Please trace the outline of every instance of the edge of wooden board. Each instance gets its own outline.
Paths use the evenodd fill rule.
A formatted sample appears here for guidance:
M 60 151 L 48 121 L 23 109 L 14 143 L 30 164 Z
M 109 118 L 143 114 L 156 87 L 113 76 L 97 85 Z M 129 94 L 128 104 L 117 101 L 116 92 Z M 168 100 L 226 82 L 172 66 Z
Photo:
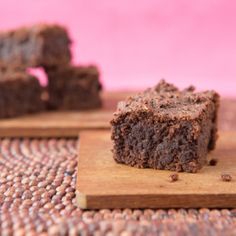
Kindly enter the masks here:
M 77 205 L 82 209 L 87 209 L 87 196 L 83 194 L 78 192 L 79 191 L 76 191 Z
M 130 194 L 124 195 L 92 195 L 94 196 L 84 194 L 76 190 L 77 205 L 82 209 L 101 209 L 106 208 L 111 209 L 120 208 L 124 209 L 125 208 L 137 209 L 138 208 L 142 209 L 143 208 L 206 208 L 232 208 L 236 207 L 236 199 L 235 194 L 171 194 L 135 195 Z M 212 197 L 215 197 L 213 202 Z
M 30 137 L 34 138 L 43 137 L 41 138 L 48 137 L 63 137 L 67 138 L 72 137 L 78 137 L 79 133 L 84 131 L 87 130 L 94 130 L 94 129 L 98 130 L 102 130 L 109 129 L 108 126 L 104 126 L 102 125 L 98 127 L 89 126 L 80 128 L 76 127 L 48 127 L 44 128 L 40 127 L 14 127 L 10 128 L 6 127 L 0 127 L 0 138 L 16 138 L 20 137 L 21 138 Z
M 197 192 L 193 193 L 175 193 L 177 192 L 169 193 L 160 193 L 156 192 L 149 194 L 144 194 L 139 192 L 135 194 L 131 193 L 133 192 L 118 194 L 116 196 L 115 192 L 111 193 L 111 192 L 104 195 L 103 193 L 95 192 L 92 195 L 91 192 L 84 192 L 84 189 L 79 189 L 79 182 L 77 182 L 78 189 L 76 192 L 76 198 L 77 204 L 80 208 L 85 209 L 97 209 L 108 208 L 112 209 L 117 208 L 130 208 L 134 209 L 141 208 L 201 208 L 205 207 L 210 208 L 229 208 L 236 207 L 236 194 L 231 192 L 227 193 L 223 192 L 219 193 L 212 192 L 208 193 Z M 93 141 L 97 138 L 95 134 L 97 131 L 99 135 L 99 142 L 103 142 L 102 136 L 99 132 L 110 132 L 107 130 L 99 131 L 99 130 L 91 132 L 91 131 L 82 131 L 79 136 L 80 137 L 79 146 L 84 147 L 78 149 L 79 156 L 92 148 Z M 229 148 L 235 147 L 235 139 L 231 138 L 235 136 L 235 132 L 220 132 L 224 137 L 222 145 L 224 146 L 227 138 L 229 144 Z M 225 182 L 224 184 L 235 184 L 235 179 L 229 183 Z M 217 183 L 215 186 L 216 190 L 218 188 Z M 77 181 L 79 176 L 79 167 L 78 172 Z M 89 147 L 88 144 L 92 144 Z M 106 138 L 104 140 L 106 143 Z M 88 182 L 89 185 L 89 179 Z

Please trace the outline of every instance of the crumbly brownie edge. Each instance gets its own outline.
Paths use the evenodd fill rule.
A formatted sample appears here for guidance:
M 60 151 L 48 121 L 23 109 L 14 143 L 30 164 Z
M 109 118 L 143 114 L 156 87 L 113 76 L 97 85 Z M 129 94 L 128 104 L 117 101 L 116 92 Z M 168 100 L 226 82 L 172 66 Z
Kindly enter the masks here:
M 99 72 L 96 66 L 91 65 L 87 66 L 68 66 L 57 68 L 53 67 L 49 67 L 45 70 L 48 75 L 49 85 L 48 83 L 49 101 L 49 109 L 72 110 L 86 110 L 100 108 L 102 105 L 101 93 L 102 87 L 101 83 L 99 79 Z
M 206 152 L 208 143 L 206 142 L 204 148 L 198 149 L 197 143 L 199 135 L 198 128 L 192 128 L 192 126 L 198 126 L 198 123 L 194 121 L 194 124 L 183 120 L 181 124 L 177 121 L 155 123 L 155 117 L 147 113 L 137 113 L 136 115 L 130 114 L 118 117 L 118 119 L 112 121 L 112 139 L 114 143 L 113 150 L 114 159 L 119 163 L 121 163 L 140 168 L 146 168 L 163 169 L 177 171 L 195 172 L 202 167 L 206 160 Z M 208 135 L 203 133 L 203 137 Z M 197 135 L 196 139 L 193 137 Z
M 212 101 L 214 105 L 214 114 L 212 120 L 212 126 L 210 142 L 209 141 L 208 149 L 209 151 L 214 150 L 216 146 L 216 142 L 218 138 L 218 112 L 220 105 L 220 98 L 219 94 L 213 91 L 212 94 Z
M 142 117 L 143 114 L 148 114 L 149 111 L 144 109 L 143 113 L 138 114 L 134 120 L 135 110 L 131 111 L 128 109 L 124 109 L 125 102 L 121 102 L 118 107 L 118 109 L 111 123 L 112 127 L 112 135 L 111 137 L 113 141 L 113 155 L 115 160 L 119 163 L 123 163 L 128 165 L 142 168 L 146 168 L 150 167 L 152 168 L 173 170 L 178 171 L 195 172 L 199 170 L 206 162 L 206 158 L 208 150 L 215 148 L 211 145 L 215 145 L 217 132 L 217 112 L 219 104 L 219 96 L 216 92 L 212 92 L 210 97 L 206 102 L 206 106 L 203 110 L 201 115 L 195 121 L 197 128 L 200 132 L 198 132 L 197 139 L 193 146 L 191 148 L 195 145 L 194 157 L 183 165 L 183 163 L 178 163 L 178 161 L 174 161 L 173 156 L 169 164 L 163 166 L 151 163 L 153 161 L 151 157 L 153 153 L 148 153 L 150 161 L 146 156 L 141 154 L 149 151 L 147 147 L 139 150 L 134 156 L 132 152 L 136 145 L 142 145 L 142 140 L 136 140 L 136 144 L 130 146 L 130 147 L 126 145 L 126 138 L 132 135 L 132 130 L 129 128 L 137 124 L 137 122 L 141 116 L 143 122 L 147 117 Z M 177 89 L 173 85 L 165 87 L 162 85 L 158 87 L 158 88 L 165 92 L 165 90 L 173 92 Z M 191 87 L 192 88 L 185 91 L 191 92 L 195 89 Z M 147 125 L 143 130 L 143 133 L 148 129 Z M 171 161 L 175 162 L 175 166 L 172 165 Z M 141 136 L 142 132 L 141 132 L 136 136 Z M 186 153 L 190 147 L 187 146 Z M 125 130 L 128 134 L 123 134 Z M 150 90 L 144 92 L 147 93 L 152 90 Z M 190 126 L 192 121 L 189 121 Z M 190 136 L 192 131 L 189 131 Z M 167 150 L 170 147 L 166 147 Z M 158 160 L 154 160 L 155 163 Z M 152 121 L 155 123 L 155 120 Z M 133 138 L 135 139 L 135 135 Z

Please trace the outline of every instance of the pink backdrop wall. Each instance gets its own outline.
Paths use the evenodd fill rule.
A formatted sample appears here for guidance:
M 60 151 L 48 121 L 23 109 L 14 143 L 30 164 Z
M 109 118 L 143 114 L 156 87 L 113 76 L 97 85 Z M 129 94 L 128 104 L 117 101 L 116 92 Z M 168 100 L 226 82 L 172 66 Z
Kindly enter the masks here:
M 161 0 L 98 0 L 0 0 L 0 29 L 6 29 L 26 24 L 30 24 L 38 22 L 52 22 L 60 23 L 68 27 L 74 42 L 73 50 L 75 63 L 98 63 L 102 72 L 102 79 L 107 89 L 134 89 L 152 86 L 162 77 L 183 87 L 191 83 L 201 89 L 210 88 L 215 88 L 224 95 L 236 96 L 236 1 L 232 0 L 225 1 L 221 0 L 175 0 L 171 1 Z

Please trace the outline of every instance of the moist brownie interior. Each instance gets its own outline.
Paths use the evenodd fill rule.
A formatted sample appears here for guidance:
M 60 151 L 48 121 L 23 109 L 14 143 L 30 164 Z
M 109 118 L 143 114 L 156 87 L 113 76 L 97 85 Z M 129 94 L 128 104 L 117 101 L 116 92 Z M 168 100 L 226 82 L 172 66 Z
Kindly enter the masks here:
M 219 103 L 219 95 L 213 91 L 209 91 L 200 93 L 194 93 L 194 88 L 190 87 L 182 92 L 174 86 L 162 80 L 157 86 L 135 96 L 129 98 L 125 101 L 118 104 L 118 108 L 111 123 L 112 125 L 112 139 L 114 143 L 113 152 L 114 158 L 117 162 L 141 168 L 147 168 L 164 169 L 178 171 L 195 172 L 201 168 L 206 162 L 206 156 L 208 151 L 214 149 L 217 135 L 217 111 Z

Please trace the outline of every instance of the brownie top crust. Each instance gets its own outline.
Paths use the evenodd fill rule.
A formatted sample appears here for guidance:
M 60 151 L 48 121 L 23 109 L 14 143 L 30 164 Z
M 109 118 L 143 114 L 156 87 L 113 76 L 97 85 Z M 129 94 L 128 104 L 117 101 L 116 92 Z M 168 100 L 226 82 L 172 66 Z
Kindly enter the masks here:
M 50 81 L 49 86 L 50 87 L 55 85 L 60 87 L 60 85 L 68 87 L 69 86 L 75 86 L 79 84 L 81 86 L 88 87 L 88 85 L 94 82 L 95 81 L 97 81 L 97 85 L 98 91 L 102 90 L 102 85 L 100 81 L 99 80 L 99 71 L 97 67 L 93 65 L 89 65 L 83 66 L 85 65 L 76 66 L 70 65 L 66 65 L 62 67 L 46 67 L 45 69 L 48 75 L 49 81 Z
M 63 66 L 59 66 L 61 67 L 55 66 L 49 67 L 45 67 L 46 72 L 50 74 L 49 75 L 52 73 L 64 74 L 68 75 L 64 78 L 70 77 L 68 78 L 76 78 L 76 79 L 80 78 L 84 78 L 89 75 L 92 76 L 99 76 L 99 71 L 97 67 L 93 65 L 81 66 L 83 65 L 77 66 L 69 65 L 65 65 Z M 69 75 L 71 76 L 68 76 Z
M 22 27 L 8 31 L 4 31 L 0 32 L 0 62 L 11 64 L 20 65 L 23 67 L 35 66 L 60 65 L 66 64 L 70 62 L 72 56 L 70 50 L 71 40 L 68 34 L 67 29 L 62 26 L 55 24 L 36 24 L 29 27 Z
M 0 37 L 7 38 L 7 39 L 12 38 L 18 39 L 18 41 L 22 41 L 23 42 L 31 35 L 36 36 L 34 37 L 41 36 L 46 36 L 49 34 L 54 34 L 58 33 L 62 34 L 66 36 L 68 40 L 68 43 L 71 43 L 71 41 L 69 37 L 68 38 L 68 33 L 66 29 L 63 27 L 59 25 L 55 24 L 36 24 L 29 27 L 24 27 L 24 26 L 17 29 L 14 29 L 0 32 Z
M 156 117 L 158 121 L 173 120 L 193 120 L 197 118 L 203 114 L 210 106 L 214 109 L 213 107 L 218 105 L 219 95 L 214 91 L 195 92 L 195 88 L 191 86 L 183 90 L 179 90 L 178 88 L 173 85 L 162 80 L 153 88 L 148 89 L 143 92 L 128 98 L 124 101 L 118 103 L 117 112 L 113 115 L 117 116 L 122 114 L 133 113 L 150 113 Z

